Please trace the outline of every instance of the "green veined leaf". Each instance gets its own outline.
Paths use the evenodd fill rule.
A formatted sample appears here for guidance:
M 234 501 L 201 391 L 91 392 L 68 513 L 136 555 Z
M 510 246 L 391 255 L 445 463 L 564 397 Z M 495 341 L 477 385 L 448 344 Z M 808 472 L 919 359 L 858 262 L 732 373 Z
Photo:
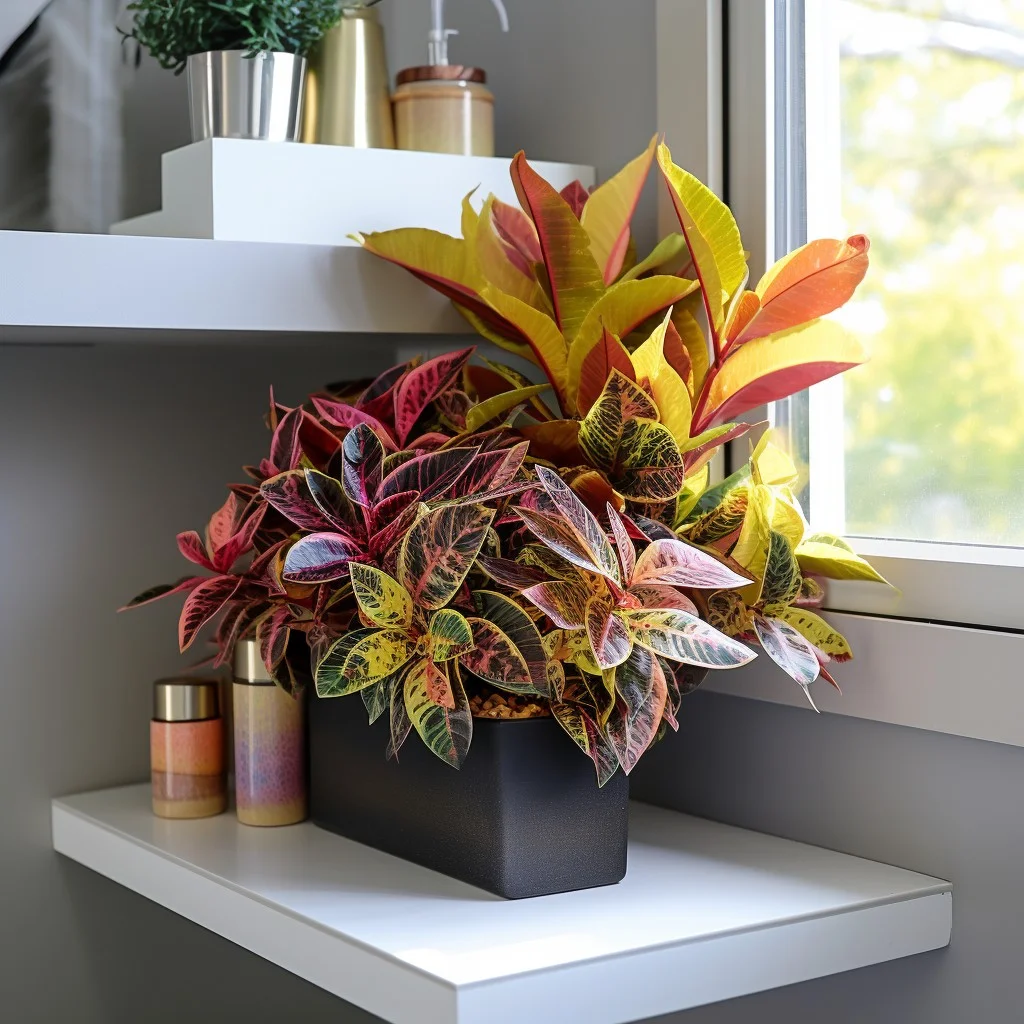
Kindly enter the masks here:
M 615 712 L 608 720 L 607 734 L 623 770 L 628 776 L 642 755 L 655 740 L 661 723 L 667 700 L 667 684 L 665 675 L 657 658 L 652 658 L 651 663 L 652 683 L 651 692 L 635 713 L 631 713 L 622 699 L 617 702 Z
M 546 654 L 542 637 L 534 622 L 518 603 L 506 595 L 491 590 L 477 590 L 473 595 L 480 616 L 500 629 L 511 641 L 526 662 L 534 688 L 542 696 L 550 696 L 550 685 Z
M 742 526 L 747 507 L 749 492 L 745 486 L 739 486 L 726 493 L 719 504 L 698 517 L 693 523 L 686 528 L 686 536 L 693 544 L 711 544 L 739 531 Z
M 400 688 L 402 678 L 408 669 L 404 666 L 393 674 L 380 680 L 361 690 L 360 694 L 369 717 L 369 724 L 373 724 L 382 715 L 390 709 L 393 695 L 396 688 Z
M 750 633 L 753 627 L 753 613 L 741 595 L 733 590 L 720 590 L 709 596 L 707 603 L 708 610 L 707 619 L 710 625 L 729 636 L 736 637 Z
M 647 504 L 664 502 L 676 498 L 685 481 L 685 469 L 682 455 L 670 430 L 662 424 L 639 420 L 633 420 L 624 424 L 621 436 L 620 459 L 615 484 L 616 490 L 628 499 Z
M 430 619 L 428 627 L 428 637 L 431 644 L 431 652 L 434 661 L 443 662 L 469 652 L 474 646 L 472 630 L 467 619 L 455 609 L 443 608 L 434 612 Z
M 847 640 L 826 621 L 816 614 L 803 608 L 789 607 L 779 611 L 775 616 L 794 628 L 806 639 L 821 651 L 840 663 L 849 660 L 852 656 L 852 651 Z
M 494 510 L 472 505 L 442 506 L 422 513 L 402 540 L 398 557 L 398 576 L 416 605 L 428 609 L 437 609 L 447 604 L 459 590 L 483 544 L 495 514 Z
M 399 751 L 412 729 L 412 724 L 406 709 L 404 694 L 404 677 L 410 670 L 410 666 L 406 665 L 398 674 L 398 679 L 392 687 L 389 720 L 389 729 L 390 735 L 386 750 L 386 759 L 398 760 Z
M 638 610 L 625 613 L 631 627 L 632 637 L 635 642 L 669 659 L 712 668 L 734 668 L 752 661 L 756 655 L 751 649 L 720 632 L 702 620 L 685 612 L 672 610 Z
M 428 676 L 430 661 L 424 660 L 414 665 L 405 678 L 403 689 L 405 709 L 411 723 L 429 750 L 452 767 L 460 768 L 470 747 L 473 728 L 471 711 L 461 682 L 455 673 L 450 680 L 453 707 L 440 707 L 431 697 Z
M 651 696 L 655 683 L 655 675 L 660 669 L 653 654 L 639 645 L 635 645 L 628 659 L 616 668 L 605 671 L 611 675 L 611 685 L 627 709 L 629 720 L 634 719 Z M 606 677 L 606 687 L 609 681 Z
M 623 442 L 623 435 L 627 422 L 638 419 L 656 421 L 659 415 L 657 407 L 641 388 L 618 370 L 613 369 L 601 393 L 581 422 L 579 432 L 579 444 L 594 465 L 606 471 L 611 471 L 615 468 Z
M 360 690 L 397 671 L 412 657 L 414 645 L 403 632 L 396 630 L 362 629 L 347 632 L 332 646 L 315 669 L 316 690 L 320 697 L 343 696 Z
M 412 623 L 413 608 L 412 599 L 403 586 L 384 572 L 364 563 L 350 562 L 349 567 L 353 593 L 360 609 L 367 618 L 380 627 L 407 627 Z
M 793 550 L 785 536 L 773 530 L 771 534 L 768 554 L 765 566 L 761 600 L 766 605 L 775 604 L 788 605 L 799 595 L 802 577 L 800 568 Z

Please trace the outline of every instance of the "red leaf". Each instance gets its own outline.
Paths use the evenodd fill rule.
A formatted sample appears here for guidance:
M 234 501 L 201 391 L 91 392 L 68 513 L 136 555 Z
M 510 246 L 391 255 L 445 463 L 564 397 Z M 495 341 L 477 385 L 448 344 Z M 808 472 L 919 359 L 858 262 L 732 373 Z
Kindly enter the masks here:
M 669 318 L 663 344 L 663 351 L 666 361 L 676 372 L 682 381 L 692 388 L 691 379 L 693 374 L 691 357 L 685 346 L 673 321 Z
M 350 499 L 365 508 L 372 504 L 381 484 L 384 455 L 384 448 L 380 439 L 369 425 L 361 424 L 350 431 L 343 443 L 343 486 Z
M 251 549 L 257 531 L 261 524 L 267 509 L 267 504 L 262 504 L 246 520 L 238 532 L 214 553 L 214 562 L 216 571 L 226 573 L 230 570 L 237 558 Z
M 380 399 L 388 397 L 394 387 L 404 375 L 420 363 L 418 358 L 389 369 L 375 378 L 362 394 L 356 404 L 359 409 L 370 412 L 370 405 L 377 403 Z
M 559 194 L 568 204 L 572 210 L 575 216 L 579 219 L 583 211 L 586 201 L 589 196 L 588 190 L 583 186 L 581 182 L 577 179 L 562 189 Z
M 604 329 L 602 338 L 585 356 L 581 365 L 577 401 L 577 410 L 580 416 L 584 416 L 600 395 L 613 371 L 618 370 L 631 381 L 636 383 L 635 371 L 628 353 L 618 338 Z
M 382 499 L 399 493 L 412 491 L 419 494 L 419 500 L 424 501 L 439 496 L 455 486 L 478 453 L 478 448 L 451 448 L 417 457 L 402 464 L 384 479 L 377 492 L 378 498 Z
M 278 425 L 274 433 L 271 445 L 270 460 L 273 464 L 277 472 L 295 468 L 299 465 L 302 453 L 299 438 L 303 415 L 301 408 L 296 408 L 287 413 Z
M 212 552 L 225 543 L 236 531 L 242 508 L 236 495 L 233 491 L 228 496 L 221 508 L 211 517 L 206 529 L 206 547 Z
M 193 589 L 209 578 L 197 575 L 179 579 L 176 583 L 159 585 L 142 592 L 117 611 L 123 611 L 142 606 L 176 593 Z
M 477 564 L 487 575 L 500 584 L 516 591 L 522 591 L 536 584 L 544 583 L 547 579 L 547 575 L 541 570 L 504 558 L 481 555 L 477 559 Z
M 395 393 L 395 417 L 396 431 L 399 442 L 404 444 L 420 416 L 428 405 L 459 378 L 475 349 L 468 348 L 461 351 L 439 356 L 410 371 L 397 385 Z
M 218 576 L 207 580 L 192 590 L 185 602 L 179 620 L 178 638 L 180 651 L 184 652 L 192 643 L 199 630 L 217 614 L 231 598 L 242 582 L 240 577 L 226 576 Z
M 310 491 L 303 470 L 293 469 L 280 474 L 264 482 L 261 487 L 261 493 L 267 502 L 291 523 L 302 529 L 316 531 L 325 531 L 335 529 L 335 527 L 317 504 Z
M 178 549 L 185 558 L 191 562 L 212 571 L 216 571 L 213 562 L 208 556 L 202 540 L 195 530 L 179 533 L 176 538 Z
M 492 222 L 500 240 L 504 245 L 511 262 L 527 277 L 534 277 L 533 264 L 542 262 L 543 258 L 535 226 L 522 210 L 496 199 L 492 206 Z
M 368 424 L 378 436 L 391 450 L 395 450 L 395 445 L 386 426 L 375 417 L 349 404 L 314 394 L 311 399 L 318 412 L 328 422 L 336 426 L 351 429 L 361 424 Z
M 315 466 L 322 469 L 326 467 L 341 445 L 341 439 L 325 427 L 311 414 L 303 410 L 299 435 L 301 450 Z

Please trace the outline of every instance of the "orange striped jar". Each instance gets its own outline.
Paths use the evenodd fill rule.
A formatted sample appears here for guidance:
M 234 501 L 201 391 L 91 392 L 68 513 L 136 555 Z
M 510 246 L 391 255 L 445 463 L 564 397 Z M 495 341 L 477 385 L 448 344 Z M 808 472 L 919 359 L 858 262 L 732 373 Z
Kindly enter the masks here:
M 219 708 L 219 679 L 182 677 L 158 680 L 154 685 L 154 712 L 151 724 L 151 768 L 153 813 L 164 818 L 201 818 L 221 813 L 227 808 L 227 789 L 225 769 L 225 731 Z

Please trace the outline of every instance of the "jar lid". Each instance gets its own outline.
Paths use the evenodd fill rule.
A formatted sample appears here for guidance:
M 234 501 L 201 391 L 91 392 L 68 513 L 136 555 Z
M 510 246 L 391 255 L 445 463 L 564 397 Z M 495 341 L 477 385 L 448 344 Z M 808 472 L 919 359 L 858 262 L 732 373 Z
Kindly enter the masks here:
M 153 718 L 158 721 L 171 722 L 197 721 L 217 718 L 219 714 L 219 698 L 220 679 L 207 677 L 172 677 L 158 680 L 154 684 L 154 695 Z
M 251 639 L 237 641 L 234 649 L 233 666 L 234 682 L 255 685 L 273 685 L 274 681 L 268 671 L 263 661 L 258 641 Z
M 396 84 L 400 86 L 411 82 L 424 81 L 462 81 L 482 84 L 486 83 L 486 72 L 480 68 L 458 65 L 424 65 L 404 69 L 396 74 Z

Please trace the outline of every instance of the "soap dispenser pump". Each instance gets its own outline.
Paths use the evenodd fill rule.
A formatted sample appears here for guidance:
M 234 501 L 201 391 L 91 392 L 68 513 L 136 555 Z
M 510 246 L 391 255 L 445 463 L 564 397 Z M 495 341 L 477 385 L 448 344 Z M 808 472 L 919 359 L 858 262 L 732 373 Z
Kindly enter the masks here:
M 482 68 L 448 63 L 448 39 L 458 31 L 444 25 L 444 0 L 431 0 L 431 26 L 428 36 L 428 64 L 404 69 L 398 73 L 393 99 L 397 148 L 404 149 L 481 156 L 494 156 L 493 95 L 486 86 L 486 74 Z M 502 0 L 491 0 L 498 14 L 502 31 L 508 32 L 508 17 Z

